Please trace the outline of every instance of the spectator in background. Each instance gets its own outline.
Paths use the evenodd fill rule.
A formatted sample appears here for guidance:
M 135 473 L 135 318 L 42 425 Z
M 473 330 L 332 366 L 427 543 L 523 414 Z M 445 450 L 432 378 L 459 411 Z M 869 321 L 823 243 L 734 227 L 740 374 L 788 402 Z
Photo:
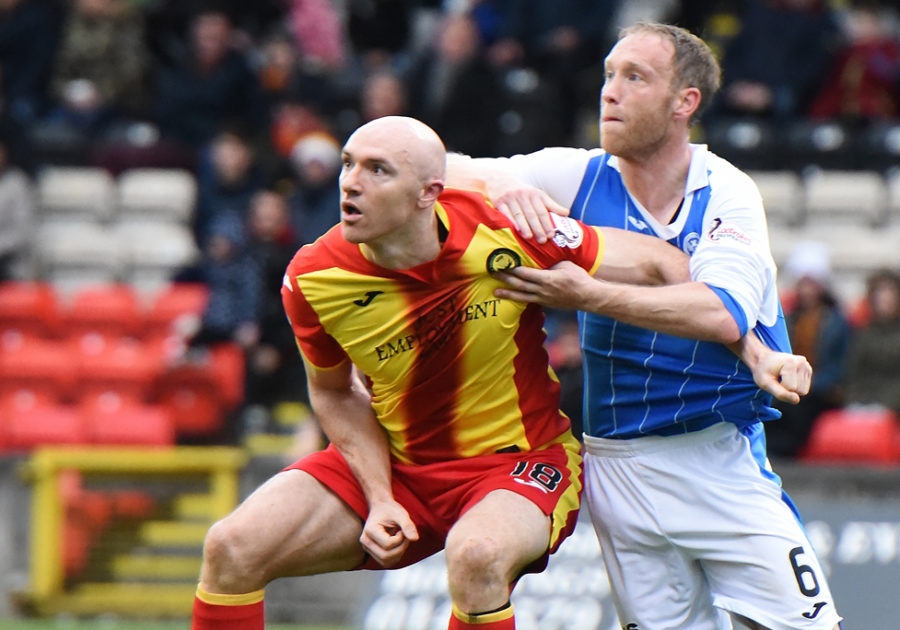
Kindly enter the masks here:
M 797 116 L 807 111 L 812 97 L 821 85 L 838 46 L 840 35 L 836 14 L 825 0 L 764 0 L 748 3 L 742 16 L 740 32 L 728 45 L 723 62 L 724 83 L 712 115 L 764 117 L 782 119 Z
M 847 402 L 851 404 L 878 405 L 900 414 L 900 386 L 897 381 L 900 376 L 900 274 L 892 270 L 881 270 L 872 274 L 867 281 L 866 301 L 868 313 L 868 321 L 855 331 L 850 356 L 846 382 L 847 386 Z
M 340 145 L 334 137 L 327 133 L 317 132 L 303 137 L 296 144 L 290 155 L 290 161 L 294 174 L 292 184 L 294 189 L 289 198 L 291 223 L 298 235 L 300 242 L 304 244 L 313 242 L 338 222 L 340 218 L 340 193 L 337 180 L 341 165 Z
M 216 344 L 235 342 L 245 349 L 255 346 L 259 338 L 259 298 L 261 282 L 259 268 L 248 249 L 244 219 L 234 213 L 225 213 L 215 217 L 211 223 L 201 264 L 202 281 L 209 287 L 209 299 L 201 318 L 199 330 L 188 339 L 188 357 L 191 358 L 191 351 L 198 352 Z
M 329 72 L 335 72 L 342 68 L 346 61 L 346 48 L 340 15 L 333 0 L 286 0 L 287 10 L 286 20 L 297 46 L 301 66 L 305 69 L 317 69 Z M 359 2 L 351 2 L 352 6 L 358 6 Z
M 0 105 L 4 128 L 16 134 L 7 136 L 8 149 L 29 171 L 32 165 L 29 146 L 26 140 L 28 127 L 45 111 L 47 89 L 57 43 L 59 16 L 54 4 L 49 0 L 0 0 L 0 86 L 2 90 L 2 101 Z
M 359 104 L 360 114 L 360 124 L 385 116 L 401 116 L 406 115 L 408 108 L 408 98 L 406 85 L 398 74 L 390 70 L 385 69 L 374 72 L 365 77 L 360 92 Z
M 33 187 L 29 177 L 18 167 L 10 163 L 4 141 L 0 138 L 0 281 L 19 279 L 24 275 L 24 266 L 27 262 L 29 239 L 35 201 Z
M 291 226 L 287 203 L 283 196 L 270 190 L 260 190 L 252 197 L 248 221 L 249 250 L 260 272 L 258 324 L 260 332 L 258 343 L 247 349 L 246 405 L 260 405 L 268 410 L 279 402 L 288 401 L 307 402 L 305 387 L 305 375 L 290 327 L 285 320 L 280 292 L 286 268 L 300 245 Z
M 840 304 L 830 288 L 830 265 L 827 251 L 822 243 L 801 243 L 791 255 L 786 264 L 786 271 L 794 280 L 790 302 L 785 318 L 793 352 L 804 355 L 813 367 L 813 373 L 810 391 L 797 405 L 777 404 L 782 413 L 781 421 L 765 424 L 769 452 L 775 456 L 794 457 L 807 442 L 816 418 L 825 411 L 844 405 L 843 380 L 845 376 L 852 331 Z
M 412 115 L 432 127 L 445 140 L 448 150 L 477 155 L 494 155 L 502 92 L 498 76 L 485 58 L 477 25 L 470 15 L 454 13 L 444 17 L 433 44 L 416 59 L 410 72 L 408 93 L 410 97 L 409 108 Z
M 125 115 L 142 110 L 146 95 L 144 82 L 147 70 L 147 56 L 145 48 L 142 16 L 134 6 L 121 0 L 75 0 L 70 7 L 63 27 L 51 80 L 51 95 L 56 105 L 50 116 L 57 121 L 86 133 L 100 133 L 112 121 Z
M 286 32 L 279 30 L 270 35 L 261 42 L 257 52 L 256 71 L 261 88 L 269 103 L 273 104 L 287 95 L 297 69 L 296 61 L 298 53 L 296 46 L 292 37 Z
M 212 8 L 198 12 L 190 23 L 190 41 L 189 54 L 172 65 L 161 69 L 155 89 L 155 110 L 157 121 L 164 135 L 180 142 L 191 152 L 211 141 L 220 128 L 226 124 L 239 123 L 250 129 L 265 129 L 267 119 L 267 110 L 257 78 L 244 55 L 232 46 L 233 29 L 228 15 Z
M 583 106 L 593 112 L 604 72 L 598 67 L 595 72 L 585 72 L 597 63 L 597 50 L 607 50 L 613 39 L 612 20 L 622 0 L 556 0 L 552 2 L 532 2 L 528 0 L 482 0 L 474 4 L 473 11 L 482 29 L 493 40 L 488 49 L 488 56 L 498 68 L 523 66 L 535 69 L 543 81 L 549 83 L 559 106 L 560 137 L 553 140 L 551 144 L 569 143 L 579 109 Z
M 255 158 L 255 150 L 246 134 L 240 128 L 226 128 L 219 132 L 201 156 L 197 170 L 198 193 L 194 223 L 194 232 L 198 245 L 205 243 L 209 234 L 210 226 L 219 215 L 230 214 L 237 216 L 242 220 L 246 219 L 252 195 L 263 186 L 263 177 Z
M 407 52 L 412 32 L 412 18 L 413 4 L 412 0 L 347 0 L 346 5 L 346 25 L 349 42 L 352 52 L 361 66 L 369 70 L 401 63 L 398 58 Z
M 849 7 L 847 17 L 847 40 L 829 71 L 824 85 L 815 98 L 809 112 L 813 118 L 837 118 L 852 122 L 896 118 L 900 110 L 900 45 L 893 35 L 893 29 L 896 25 L 896 10 L 863 4 Z
M 408 87 L 400 73 L 391 68 L 383 67 L 365 73 L 360 82 L 359 88 L 336 117 L 334 130 L 337 138 L 347 138 L 355 128 L 365 123 L 384 116 L 406 116 L 409 112 L 409 102 Z
M 324 80 L 307 77 L 298 81 L 295 85 L 272 109 L 272 121 L 270 129 L 270 143 L 275 153 L 282 159 L 288 158 L 299 139 L 313 132 L 326 132 L 330 127 L 330 119 L 323 112 L 327 104 L 321 92 L 330 89 L 324 84 Z

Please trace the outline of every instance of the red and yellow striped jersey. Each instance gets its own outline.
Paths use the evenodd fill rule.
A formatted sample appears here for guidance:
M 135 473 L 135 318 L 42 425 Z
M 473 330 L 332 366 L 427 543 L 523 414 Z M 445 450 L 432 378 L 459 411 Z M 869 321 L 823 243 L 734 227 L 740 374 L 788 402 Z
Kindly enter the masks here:
M 393 457 L 415 465 L 487 454 L 515 447 L 525 452 L 546 445 L 569 428 L 569 419 L 558 410 L 559 386 L 544 349 L 543 313 L 540 307 L 496 298 L 492 292 L 502 284 L 489 273 L 518 264 L 544 268 L 567 259 L 594 273 L 603 255 L 602 233 L 568 218 L 560 220 L 557 238 L 544 244 L 520 238 L 511 223 L 476 192 L 446 189 L 435 209 L 448 234 L 437 259 L 406 270 L 388 270 L 365 259 L 359 246 L 345 241 L 338 226 L 314 243 L 301 248 L 288 267 L 282 292 L 283 301 L 300 349 L 307 361 L 319 368 L 329 368 L 349 359 L 367 376 L 376 415 L 388 433 Z

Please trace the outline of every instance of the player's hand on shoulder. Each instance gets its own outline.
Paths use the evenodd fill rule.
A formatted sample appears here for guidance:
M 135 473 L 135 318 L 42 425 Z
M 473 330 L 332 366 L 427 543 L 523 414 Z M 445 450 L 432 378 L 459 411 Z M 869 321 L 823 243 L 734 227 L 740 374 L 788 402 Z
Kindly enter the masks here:
M 383 501 L 370 506 L 370 511 L 361 535 L 360 542 L 366 552 L 382 566 L 388 568 L 396 565 L 401 559 L 411 542 L 418 540 L 418 532 L 407 511 L 398 503 L 394 501 Z
M 487 195 L 497 209 L 513 221 L 521 235 L 527 238 L 534 238 L 541 244 L 552 238 L 555 233 L 555 228 L 549 214 L 569 215 L 569 210 L 557 203 L 546 193 L 540 189 L 522 184 L 515 180 L 511 179 L 492 183 Z
M 494 290 L 495 297 L 523 302 L 532 302 L 553 308 L 574 309 L 583 308 L 591 292 L 591 284 L 599 285 L 599 281 L 595 280 L 581 267 L 568 261 L 563 261 L 548 269 L 538 269 L 530 267 L 520 266 L 505 272 L 496 273 L 495 276 L 508 286 Z
M 812 375 L 812 367 L 805 356 L 780 352 L 770 352 L 763 356 L 753 371 L 755 381 L 757 386 L 771 394 L 779 400 L 792 404 L 797 404 L 802 396 L 807 394 L 810 388 Z

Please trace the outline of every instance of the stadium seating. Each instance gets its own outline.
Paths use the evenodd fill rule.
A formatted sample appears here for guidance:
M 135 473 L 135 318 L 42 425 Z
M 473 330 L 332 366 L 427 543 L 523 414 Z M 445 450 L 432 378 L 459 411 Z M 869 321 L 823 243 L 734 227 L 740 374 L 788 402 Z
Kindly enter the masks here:
M 41 282 L 22 282 L 9 281 L 0 283 L 0 331 L 18 331 L 24 334 L 49 338 L 57 335 L 59 323 L 59 306 L 56 293 L 51 285 Z
M 175 222 L 188 225 L 193 215 L 197 188 L 195 178 L 189 171 L 181 169 L 151 168 L 136 168 L 123 171 L 116 180 L 118 212 L 120 219 L 129 218 L 168 222 Z
M 42 280 L 52 283 L 57 289 L 67 293 L 80 289 L 87 285 L 112 283 L 119 279 L 122 271 L 122 251 L 114 235 L 105 225 L 86 220 L 75 222 L 38 224 L 33 242 L 38 272 Z
M 173 334 L 179 326 L 186 324 L 183 318 L 199 318 L 206 306 L 209 296 L 209 289 L 203 283 L 175 283 L 166 286 L 159 290 L 151 297 L 144 321 L 144 333 L 150 338 L 156 338 Z
M 122 250 L 123 279 L 142 292 L 148 292 L 167 284 L 176 271 L 194 264 L 200 258 L 200 252 L 195 242 L 193 233 L 189 226 L 180 223 L 129 221 L 116 223 L 113 228 L 116 240 Z
M 124 283 L 111 283 L 84 287 L 75 291 L 63 312 L 63 322 L 70 336 L 79 336 L 91 333 L 112 337 L 117 336 L 138 334 L 142 315 L 142 307 L 139 296 L 132 286 Z
M 796 172 L 789 170 L 755 170 L 747 172 L 758 186 L 764 205 L 768 222 L 770 229 L 785 226 L 792 227 L 798 225 L 804 221 L 804 191 L 803 182 Z
M 157 350 L 155 346 L 130 337 L 107 337 L 99 335 L 86 335 L 69 341 L 74 348 L 71 355 L 75 360 L 76 370 L 76 383 L 80 398 L 105 392 L 112 392 L 138 400 L 144 400 L 148 398 L 156 381 L 164 369 L 163 358 Z
M 113 213 L 116 201 L 116 183 L 112 176 L 104 169 L 97 167 L 47 166 L 37 174 L 36 181 L 40 222 L 61 220 L 66 222 L 85 219 L 101 222 L 109 219 Z
M 892 465 L 900 464 L 900 418 L 892 411 L 878 408 L 860 407 L 834 410 L 823 413 L 816 420 L 810 437 L 800 456 L 800 460 L 806 463 L 830 463 Z
M 175 441 L 175 430 L 174 419 L 170 410 L 160 405 L 149 404 L 124 396 L 118 392 L 108 391 L 94 396 L 85 398 L 80 406 L 88 441 L 93 444 L 114 445 L 156 445 L 160 446 L 173 445 Z
M 83 444 L 87 441 L 84 423 L 75 406 L 41 402 L 37 399 L 23 403 L 21 397 L 7 400 L 0 414 L 5 446 L 7 450 L 27 451 L 39 446 L 50 444 L 66 444 L 70 445 Z
M 75 363 L 67 345 L 36 337 L 7 333 L 4 337 L 0 355 L 0 396 L 9 400 L 17 395 L 45 401 L 64 401 L 72 397 L 75 381 Z
M 886 222 L 888 205 L 888 188 L 882 175 L 875 171 L 827 170 L 816 168 L 805 169 L 803 176 L 805 196 L 804 201 L 808 222 L 818 225 L 826 223 L 834 227 L 854 226 L 871 227 L 878 227 Z

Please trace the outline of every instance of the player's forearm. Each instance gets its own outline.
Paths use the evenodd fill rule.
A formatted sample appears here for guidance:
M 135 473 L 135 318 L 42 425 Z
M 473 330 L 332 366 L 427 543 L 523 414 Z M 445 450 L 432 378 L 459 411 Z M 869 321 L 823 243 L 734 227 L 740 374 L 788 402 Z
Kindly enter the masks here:
M 737 341 L 733 343 L 726 344 L 728 348 L 742 360 L 751 370 L 755 370 L 761 361 L 762 357 L 773 351 L 765 346 L 755 333 L 751 330 Z
M 386 434 L 374 415 L 368 394 L 358 385 L 348 392 L 310 388 L 310 401 L 323 430 L 333 445 L 339 450 L 361 486 L 369 504 L 392 499 L 389 447 Z
M 446 163 L 445 185 L 453 187 L 474 190 L 489 196 L 492 190 L 517 182 L 513 176 L 498 168 L 492 159 L 474 158 L 458 153 L 448 153 Z
M 647 287 L 623 284 L 598 282 L 583 297 L 578 309 L 607 316 L 625 323 L 660 332 L 681 337 L 728 344 L 736 342 L 740 337 L 740 331 L 736 322 L 716 294 L 703 283 L 695 282 L 659 287 Z

